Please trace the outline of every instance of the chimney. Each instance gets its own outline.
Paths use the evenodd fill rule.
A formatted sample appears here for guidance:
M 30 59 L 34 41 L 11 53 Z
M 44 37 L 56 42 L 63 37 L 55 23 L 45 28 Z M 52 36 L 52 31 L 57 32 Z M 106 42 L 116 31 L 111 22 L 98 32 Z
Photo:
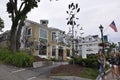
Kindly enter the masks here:
M 47 26 L 48 26 L 48 20 L 40 20 L 40 24 Z

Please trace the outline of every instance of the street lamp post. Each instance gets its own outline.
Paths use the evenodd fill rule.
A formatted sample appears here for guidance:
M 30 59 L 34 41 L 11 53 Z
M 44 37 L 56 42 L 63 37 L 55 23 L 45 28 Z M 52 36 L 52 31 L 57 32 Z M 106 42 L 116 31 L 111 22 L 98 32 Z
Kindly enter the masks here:
M 103 54 L 105 54 L 104 50 L 104 46 L 103 37 L 103 26 L 101 24 L 99 27 L 101 34 L 102 46 L 102 50 Z

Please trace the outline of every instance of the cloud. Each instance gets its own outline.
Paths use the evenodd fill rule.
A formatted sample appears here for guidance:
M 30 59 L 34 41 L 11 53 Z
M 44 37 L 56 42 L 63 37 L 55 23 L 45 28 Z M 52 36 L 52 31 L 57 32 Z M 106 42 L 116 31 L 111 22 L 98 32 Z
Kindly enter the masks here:
M 75 16 L 79 17 L 78 24 L 80 24 L 79 28 L 80 27 L 83 27 L 84 30 L 83 30 L 85 34 L 84 35 L 84 36 L 91 35 L 91 34 L 96 35 L 96 34 L 100 35 L 99 25 L 102 24 L 105 30 L 104 34 L 109 34 L 112 41 L 120 41 L 120 37 L 117 35 L 120 35 L 120 14 L 120 4 L 119 6 L 120 0 L 73 0 L 61 0 L 57 1 L 53 0 L 51 3 L 49 0 L 41 0 L 41 2 L 39 4 L 38 8 L 34 8 L 28 15 L 28 19 L 39 23 L 40 21 L 40 19 L 48 19 L 49 21 L 49 26 L 51 27 L 55 27 L 66 31 L 67 33 L 68 31 L 70 26 L 67 26 L 66 22 L 66 17 L 68 17 L 67 13 L 66 15 L 66 10 L 68 10 L 68 4 L 72 3 L 70 2 L 78 3 L 80 8 L 81 8 L 80 12 Z M 9 18 L 8 17 L 8 13 L 6 11 L 6 4 L 8 0 L 2 0 L 0 3 L 0 17 L 2 17 L 4 19 L 5 23 L 5 28 L 4 30 L 10 29 L 11 22 Z M 118 29 L 118 32 L 116 33 L 109 28 L 109 24 L 114 20 Z

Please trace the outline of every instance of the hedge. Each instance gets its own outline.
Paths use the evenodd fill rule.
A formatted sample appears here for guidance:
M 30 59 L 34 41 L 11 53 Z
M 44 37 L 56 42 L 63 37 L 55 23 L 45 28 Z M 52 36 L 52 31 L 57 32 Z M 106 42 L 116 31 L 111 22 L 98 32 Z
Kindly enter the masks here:
M 78 56 L 74 58 L 75 64 L 77 64 L 85 67 L 94 68 L 98 68 L 98 63 L 97 56 L 92 54 L 90 55 L 88 55 L 86 59 L 84 59 L 80 56 Z M 73 60 L 70 60 L 69 63 L 72 64 Z
M 1 61 L 6 64 L 13 65 L 19 67 L 25 67 L 32 66 L 33 60 L 34 60 L 33 56 L 31 56 L 23 52 L 20 52 L 12 54 L 10 51 L 6 50 L 0 50 L 0 61 Z

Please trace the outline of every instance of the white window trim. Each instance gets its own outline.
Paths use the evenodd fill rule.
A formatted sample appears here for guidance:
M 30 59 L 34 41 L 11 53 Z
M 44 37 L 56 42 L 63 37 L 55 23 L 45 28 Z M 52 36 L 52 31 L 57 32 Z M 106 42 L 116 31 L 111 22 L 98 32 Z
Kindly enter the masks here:
M 30 27 L 31 28 L 27 28 L 27 36 L 30 36 L 31 38 L 32 35 L 32 28 Z M 31 29 L 31 34 L 29 35 L 28 34 L 28 30 Z
M 57 36 L 57 32 L 56 31 L 52 31 L 51 34 L 51 41 L 57 41 L 57 37 L 56 40 L 52 40 L 52 33 L 55 32 L 56 34 L 56 38 Z
M 48 30 L 43 28 L 40 28 L 39 31 L 39 38 L 46 39 L 48 40 Z M 42 29 L 47 31 L 47 38 L 41 37 L 40 34 L 40 30 Z

